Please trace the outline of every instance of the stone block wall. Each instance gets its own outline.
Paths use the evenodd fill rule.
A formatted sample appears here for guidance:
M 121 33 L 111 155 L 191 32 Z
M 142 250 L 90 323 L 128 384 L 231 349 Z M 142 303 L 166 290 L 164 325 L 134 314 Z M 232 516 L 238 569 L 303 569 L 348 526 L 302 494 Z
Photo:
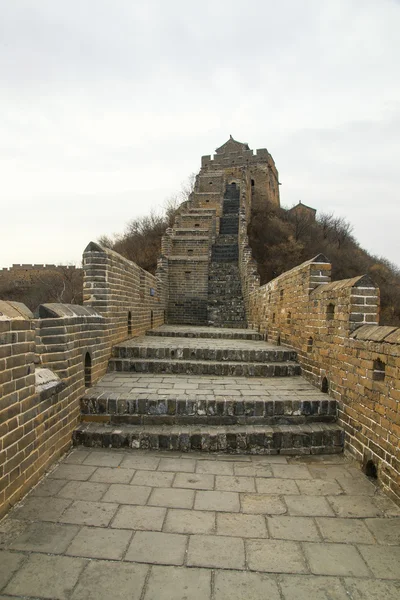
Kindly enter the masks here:
M 163 277 L 158 278 L 142 269 L 137 265 L 113 251 L 98 244 L 91 242 L 85 250 L 83 255 L 84 273 L 84 306 L 93 308 L 98 313 L 105 317 L 106 326 L 104 335 L 105 341 L 104 359 L 99 374 L 103 374 L 106 369 L 112 346 L 128 337 L 141 335 L 147 330 L 163 324 L 167 305 L 167 294 Z
M 208 284 L 209 272 L 209 259 L 208 254 L 191 258 L 168 257 L 168 282 L 169 288 L 168 311 L 168 323 L 203 325 L 207 323 Z
M 165 287 L 160 280 L 114 252 L 95 244 L 89 244 L 84 254 L 85 274 L 85 306 L 58 304 L 45 304 L 38 307 L 38 319 L 22 304 L 0 301 L 0 518 L 38 481 L 43 474 L 72 444 L 72 433 L 80 418 L 80 401 L 86 387 L 94 383 L 106 370 L 113 345 L 129 336 L 138 335 L 163 323 L 166 298 Z
M 171 252 L 172 256 L 200 255 L 205 256 L 209 256 L 211 245 L 211 240 L 209 236 L 200 236 L 194 235 L 192 236 L 186 235 L 184 236 L 174 236 L 172 239 L 172 245 Z
M 101 340 L 104 329 L 104 318 L 80 306 L 52 305 L 40 306 L 40 313 L 46 318 L 36 320 L 24 305 L 10 302 L 0 302 L 0 486 L 0 517 L 35 485 L 43 474 L 71 445 L 72 433 L 80 418 L 79 401 L 85 391 L 85 355 L 90 352 L 93 374 L 101 352 Z
M 196 191 L 202 193 L 213 193 L 222 194 L 224 189 L 224 179 L 222 170 L 198 175 L 196 183 Z
M 32 458 L 37 437 L 34 410 L 36 404 L 34 363 L 35 355 L 35 333 L 31 320 L 33 316 L 27 308 L 20 304 L 0 301 L 0 519 L 11 505 L 15 503 L 39 477 L 35 478 L 35 473 L 41 465 L 35 466 Z
M 367 472 L 372 472 L 376 467 L 379 483 L 396 501 L 400 500 L 400 330 L 379 326 L 379 291 L 366 275 L 336 282 L 330 282 L 331 266 L 324 256 L 319 255 L 251 292 L 248 299 L 248 318 L 250 326 L 262 332 L 269 340 L 292 346 L 297 352 L 303 375 L 322 390 L 328 393 L 338 401 L 338 418 L 345 431 L 345 449 L 359 461 Z

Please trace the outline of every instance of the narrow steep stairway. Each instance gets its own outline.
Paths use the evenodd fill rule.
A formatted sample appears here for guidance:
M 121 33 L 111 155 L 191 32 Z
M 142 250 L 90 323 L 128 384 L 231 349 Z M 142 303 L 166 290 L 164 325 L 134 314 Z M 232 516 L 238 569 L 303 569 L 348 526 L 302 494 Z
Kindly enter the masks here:
M 342 452 L 344 435 L 336 423 L 336 402 L 314 388 L 300 376 L 300 368 L 296 361 L 296 353 L 289 348 L 267 344 L 256 331 L 245 329 L 178 326 L 163 326 L 147 332 L 146 336 L 131 339 L 115 346 L 109 364 L 109 372 L 94 388 L 88 388 L 81 402 L 82 422 L 74 432 L 74 443 L 87 446 L 144 448 L 168 450 L 271 454 L 313 454 Z
M 223 215 L 220 220 L 220 232 L 212 248 L 211 259 L 209 270 L 208 303 L 208 322 L 210 326 L 220 327 L 247 328 L 238 261 L 238 234 L 240 195 L 239 188 L 234 184 L 226 186 L 223 202 Z

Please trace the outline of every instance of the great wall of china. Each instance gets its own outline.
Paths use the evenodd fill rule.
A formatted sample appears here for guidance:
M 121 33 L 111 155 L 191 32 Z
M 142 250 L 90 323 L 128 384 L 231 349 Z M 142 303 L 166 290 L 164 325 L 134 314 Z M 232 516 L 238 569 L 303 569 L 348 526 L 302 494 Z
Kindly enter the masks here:
M 379 289 L 364 275 L 347 280 L 331 282 L 331 265 L 325 256 L 319 255 L 261 286 L 246 234 L 252 208 L 268 201 L 279 205 L 279 178 L 273 159 L 265 148 L 254 152 L 232 138 L 211 156 L 204 156 L 193 194 L 180 208 L 173 227 L 165 234 L 155 277 L 118 254 L 91 241 L 84 252 L 84 305 L 42 304 L 35 315 L 20 303 L 0 301 L 0 518 L 34 486 L 49 467 L 74 443 L 90 446 L 144 448 L 189 451 L 299 454 L 343 452 L 352 455 L 367 474 L 376 474 L 378 484 L 393 500 L 400 502 L 400 329 L 379 325 Z M 134 385 L 116 389 L 112 377 L 115 372 L 135 377 Z M 274 379 L 288 382 L 271 394 Z M 181 377 L 185 378 L 180 391 L 174 387 Z

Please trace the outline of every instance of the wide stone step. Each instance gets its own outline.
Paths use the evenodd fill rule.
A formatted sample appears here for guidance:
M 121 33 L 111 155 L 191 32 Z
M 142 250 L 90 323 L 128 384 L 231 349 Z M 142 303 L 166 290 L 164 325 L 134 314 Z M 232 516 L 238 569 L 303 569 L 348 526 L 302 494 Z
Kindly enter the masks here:
M 289 377 L 302 374 L 299 364 L 291 361 L 285 362 L 272 362 L 268 363 L 256 362 L 238 362 L 205 360 L 163 359 L 148 359 L 110 358 L 107 372 L 122 372 L 182 374 L 226 376 L 263 377 Z
M 172 337 L 208 339 L 241 339 L 257 341 L 261 341 L 263 338 L 261 334 L 256 331 L 250 329 L 242 330 L 242 329 L 235 331 L 234 329 L 228 330 L 211 327 L 200 327 L 171 326 L 165 325 L 155 329 L 146 331 L 146 336 L 168 337 Z
M 343 430 L 335 424 L 327 423 L 318 423 L 299 425 L 239 425 L 214 427 L 208 426 L 176 426 L 108 425 L 82 422 L 73 433 L 74 444 L 90 447 L 146 449 L 179 451 L 184 452 L 197 451 L 226 453 L 273 454 L 324 454 L 341 453 L 343 449 Z
M 263 341 L 255 342 L 244 340 L 238 340 L 233 343 L 226 340 L 214 344 L 204 340 L 195 341 L 183 338 L 176 338 L 170 341 L 151 339 L 145 336 L 138 338 L 134 338 L 124 343 L 114 346 L 112 358 L 117 359 L 160 359 L 190 361 L 209 361 L 262 363 L 295 361 L 297 356 L 296 352 L 288 348 L 269 345 Z
M 249 326 L 246 320 L 238 321 L 240 320 L 235 320 L 231 321 L 225 320 L 218 318 L 211 318 L 211 316 L 208 320 L 208 325 L 211 326 L 228 328 L 240 328 L 245 329 Z
M 212 390 L 193 390 L 191 395 L 184 394 L 182 389 L 169 389 L 165 390 L 161 388 L 157 394 L 152 388 L 148 391 L 121 392 L 98 390 L 87 390 L 81 401 L 81 413 L 85 421 L 92 420 L 116 424 L 152 425 L 179 424 L 184 425 L 207 424 L 212 426 L 242 424 L 301 424 L 307 422 L 335 422 L 337 411 L 336 401 L 331 399 L 295 398 L 271 398 L 271 396 L 249 396 L 245 398 L 232 395 L 232 390 L 227 390 L 225 395 L 212 395 Z

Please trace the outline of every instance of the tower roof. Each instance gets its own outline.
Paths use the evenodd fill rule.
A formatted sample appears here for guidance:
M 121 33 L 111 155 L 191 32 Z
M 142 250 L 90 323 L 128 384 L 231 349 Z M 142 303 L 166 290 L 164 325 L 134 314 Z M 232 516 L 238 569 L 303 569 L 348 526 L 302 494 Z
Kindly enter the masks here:
M 250 150 L 248 144 L 237 141 L 233 139 L 231 134 L 229 140 L 220 147 L 215 150 L 216 154 L 228 153 L 233 152 L 241 152 Z

